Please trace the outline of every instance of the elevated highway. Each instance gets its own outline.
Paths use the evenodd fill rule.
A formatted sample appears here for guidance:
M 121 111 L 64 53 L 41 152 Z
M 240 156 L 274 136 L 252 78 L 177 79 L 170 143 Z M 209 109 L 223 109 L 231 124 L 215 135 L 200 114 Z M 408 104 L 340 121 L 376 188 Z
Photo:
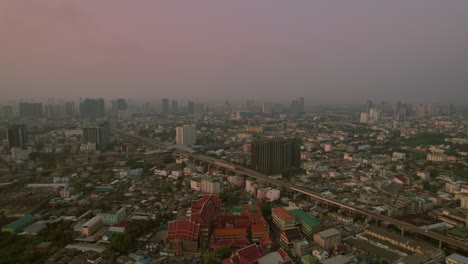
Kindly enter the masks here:
M 195 160 L 197 160 L 221 167 L 225 169 L 234 171 L 239 174 L 250 177 L 293 191 L 307 195 L 313 199 L 333 205 L 352 212 L 358 214 L 377 220 L 384 221 L 402 228 L 409 231 L 431 238 L 455 248 L 461 249 L 468 252 L 468 244 L 458 240 L 439 234 L 393 218 L 391 217 L 372 212 L 359 207 L 343 203 L 334 199 L 328 198 L 323 196 L 318 193 L 309 190 L 303 187 L 299 186 L 279 180 L 273 179 L 265 175 L 250 169 L 231 163 L 214 158 L 205 155 L 185 153 L 179 153 Z
M 457 248 L 468 252 L 468 244 L 463 242 L 416 226 L 390 217 L 372 212 L 359 207 L 343 203 L 334 199 L 324 197 L 318 193 L 309 190 L 303 187 L 299 186 L 279 180 L 273 179 L 265 175 L 250 169 L 228 162 L 215 158 L 210 157 L 205 155 L 195 154 L 179 149 L 175 149 L 175 153 L 182 156 L 224 168 L 242 175 L 250 177 L 293 191 L 304 194 L 316 200 L 327 203 L 376 220 L 384 221 L 402 228 L 409 231 L 431 238 L 455 248 Z M 165 148 L 168 146 L 150 139 L 121 130 L 117 129 L 113 129 L 113 131 L 121 135 L 156 148 Z

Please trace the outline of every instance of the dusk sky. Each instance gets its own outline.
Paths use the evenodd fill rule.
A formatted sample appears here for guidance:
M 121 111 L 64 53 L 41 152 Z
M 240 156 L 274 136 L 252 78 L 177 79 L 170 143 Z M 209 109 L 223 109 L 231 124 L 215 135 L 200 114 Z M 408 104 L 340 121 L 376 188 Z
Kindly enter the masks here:
M 64 98 L 95 97 L 157 100 L 162 97 L 199 100 L 291 100 L 303 95 L 307 103 L 361 103 L 368 99 L 393 101 L 466 103 L 468 98 L 468 0 L 396 0 L 386 1 L 364 0 L 347 1 L 313 0 L 229 1 L 211 0 L 189 1 L 167 0 L 148 1 L 110 0 L 89 1 L 81 0 L 0 0 L 0 101 L 15 100 L 44 100 L 48 98 Z

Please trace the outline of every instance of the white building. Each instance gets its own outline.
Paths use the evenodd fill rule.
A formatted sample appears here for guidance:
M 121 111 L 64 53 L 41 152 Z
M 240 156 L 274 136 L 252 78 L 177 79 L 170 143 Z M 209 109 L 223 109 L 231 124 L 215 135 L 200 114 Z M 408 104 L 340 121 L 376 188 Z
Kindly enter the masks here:
M 369 111 L 369 122 L 371 123 L 375 123 L 379 121 L 380 119 L 380 112 L 375 108 L 371 108 Z
M 176 127 L 176 144 L 181 145 L 185 145 L 190 146 L 196 144 L 196 129 L 194 125 L 185 125 L 180 127 Z
M 360 123 L 368 123 L 368 114 L 364 112 L 360 114 Z
M 32 149 L 30 147 L 27 149 L 23 149 L 14 147 L 14 148 L 11 149 L 11 153 L 14 160 L 28 160 L 29 158 L 30 153 L 32 153 Z
M 270 201 L 274 201 L 279 199 L 280 197 L 280 191 L 276 189 L 270 189 L 266 192 L 266 196 Z

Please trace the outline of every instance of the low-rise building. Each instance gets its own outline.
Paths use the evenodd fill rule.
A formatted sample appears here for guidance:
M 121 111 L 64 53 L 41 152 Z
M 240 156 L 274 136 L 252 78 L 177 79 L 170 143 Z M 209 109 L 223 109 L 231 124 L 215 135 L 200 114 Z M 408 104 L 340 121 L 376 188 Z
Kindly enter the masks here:
M 339 230 L 335 229 L 331 228 L 333 229 L 328 229 L 314 234 L 313 238 L 315 243 L 321 247 L 326 250 L 328 250 L 332 249 L 337 246 L 341 243 L 341 234 Z
M 295 216 L 288 211 L 281 207 L 277 207 L 272 209 L 272 216 L 274 225 L 280 229 L 280 230 L 284 230 L 295 227 Z
M 82 235 L 86 236 L 90 236 L 91 235 L 101 228 L 103 226 L 103 222 L 101 217 L 99 216 L 95 216 L 87 222 L 82 226 L 81 231 Z

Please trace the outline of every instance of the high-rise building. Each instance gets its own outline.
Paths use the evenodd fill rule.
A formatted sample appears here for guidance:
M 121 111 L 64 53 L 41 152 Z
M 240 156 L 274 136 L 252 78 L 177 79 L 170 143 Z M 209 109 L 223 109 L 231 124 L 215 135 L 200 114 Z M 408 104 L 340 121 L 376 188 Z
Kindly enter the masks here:
M 64 116 L 64 105 L 60 104 L 46 104 L 44 108 L 45 108 L 45 116 L 48 118 L 55 118 L 59 117 Z
M 367 100 L 366 103 L 366 109 L 367 113 L 369 113 L 371 108 L 373 108 L 373 102 L 371 100 Z
M 65 116 L 69 116 L 70 117 L 75 116 L 76 112 L 75 107 L 75 103 L 72 101 L 68 102 L 65 102 L 64 107 L 64 112 Z
M 190 146 L 196 144 L 196 127 L 193 125 L 185 125 L 180 127 L 176 127 L 176 144 Z
M 371 123 L 376 123 L 380 120 L 381 112 L 376 108 L 371 108 L 369 111 L 368 121 Z
M 162 101 L 162 113 L 169 113 L 169 99 L 165 98 L 163 98 Z
M 26 125 L 22 124 L 20 125 L 12 125 L 7 127 L 6 130 L 7 140 L 9 149 L 10 148 L 25 148 L 25 147 L 27 143 L 27 129 Z
M 251 165 L 253 165 L 255 170 L 267 175 L 282 174 L 286 169 L 293 168 L 300 169 L 301 166 L 300 161 L 300 139 L 277 139 L 275 140 L 265 140 L 252 142 L 251 147 Z
M 201 191 L 206 193 L 215 194 L 219 194 L 221 189 L 220 188 L 220 182 L 210 177 L 206 177 L 202 179 L 201 184 Z
M 114 112 L 118 112 L 120 110 L 126 110 L 128 109 L 128 105 L 125 99 L 121 98 L 119 98 L 117 99 L 112 101 L 112 111 Z
M 101 98 L 97 99 L 92 99 L 88 98 L 81 102 L 80 105 L 80 116 L 83 118 L 98 118 L 103 117 L 105 116 L 105 112 L 104 99 Z
M 171 112 L 172 114 L 176 114 L 179 113 L 178 105 L 178 101 L 176 100 L 172 100 L 171 103 Z
M 27 118 L 42 118 L 43 114 L 43 112 L 42 103 L 19 103 L 19 113 L 20 117 Z
M 111 142 L 111 130 L 110 126 L 108 122 L 105 122 L 100 124 L 92 126 L 87 126 L 83 128 L 83 142 L 84 144 L 91 143 L 95 143 L 97 148 L 102 150 L 106 148 Z
M 264 103 L 262 106 L 262 113 L 265 114 L 272 114 L 273 112 L 273 104 L 271 103 Z
M 194 114 L 194 102 L 192 101 L 188 101 L 187 106 L 187 110 L 188 114 Z
M 0 117 L 1 118 L 5 119 L 9 119 L 13 117 L 13 108 L 10 106 L 5 106 L 1 108 Z
M 297 100 L 293 100 L 291 103 L 290 110 L 290 112 L 296 114 L 300 114 L 304 113 L 304 98 L 302 97 Z
M 366 123 L 364 124 L 368 123 L 368 115 L 369 117 L 368 113 L 364 112 L 360 113 L 360 123 Z

